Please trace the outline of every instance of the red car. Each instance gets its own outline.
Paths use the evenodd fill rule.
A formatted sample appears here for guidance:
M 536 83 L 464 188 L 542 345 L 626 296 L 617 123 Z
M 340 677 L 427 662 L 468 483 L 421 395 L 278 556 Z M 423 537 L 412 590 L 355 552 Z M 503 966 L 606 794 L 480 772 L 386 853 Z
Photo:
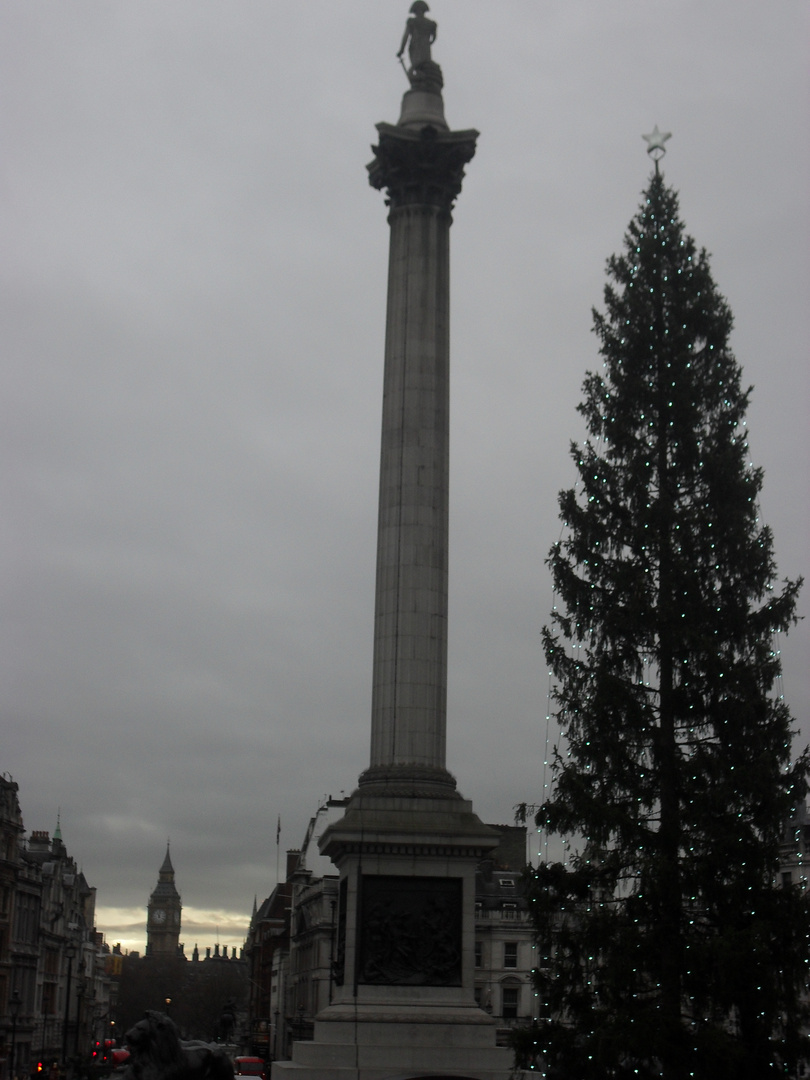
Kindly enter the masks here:
M 241 1056 L 234 1058 L 234 1070 L 235 1076 L 243 1076 L 256 1077 L 260 1080 L 267 1080 L 265 1069 L 265 1062 L 260 1058 L 254 1057 Z

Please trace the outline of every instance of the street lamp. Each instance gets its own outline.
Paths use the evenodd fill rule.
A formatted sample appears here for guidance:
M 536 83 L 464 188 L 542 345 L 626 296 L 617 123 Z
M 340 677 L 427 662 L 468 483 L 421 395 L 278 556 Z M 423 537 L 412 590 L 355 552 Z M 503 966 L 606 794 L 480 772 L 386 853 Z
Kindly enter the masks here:
M 66 1067 L 67 1061 L 67 1054 L 69 1015 L 70 997 L 72 977 L 72 968 L 73 960 L 76 954 L 76 946 L 72 943 L 68 943 L 65 948 L 65 954 L 68 960 L 67 980 L 66 984 L 65 1009 L 63 1029 L 62 1052 L 62 1061 L 63 1067 Z
M 328 1003 L 332 1004 L 335 969 L 335 958 L 336 914 L 337 901 L 331 898 L 330 903 L 331 914 L 330 933 L 329 981 L 328 996 Z
M 302 1002 L 299 1006 L 298 1004 L 297 1013 L 298 1020 L 295 1026 L 297 1035 L 299 1041 L 303 1041 L 305 1008 Z
M 170 1008 L 172 1000 L 171 997 L 166 996 L 165 1000 L 166 1012 L 166 1016 L 169 1017 L 170 1015 Z
M 76 993 L 77 999 L 76 1020 L 76 1024 L 74 1044 L 74 1057 L 78 1058 L 80 1052 L 79 1047 L 80 1033 L 82 1025 L 82 1004 L 83 998 L 86 988 L 84 980 L 77 982 Z
M 14 1080 L 15 1074 L 16 1038 L 16 1023 L 21 1004 L 21 1000 L 19 990 L 14 989 L 9 1003 L 9 1011 L 11 1015 L 12 1023 L 10 1058 L 10 1074 L 11 1080 Z

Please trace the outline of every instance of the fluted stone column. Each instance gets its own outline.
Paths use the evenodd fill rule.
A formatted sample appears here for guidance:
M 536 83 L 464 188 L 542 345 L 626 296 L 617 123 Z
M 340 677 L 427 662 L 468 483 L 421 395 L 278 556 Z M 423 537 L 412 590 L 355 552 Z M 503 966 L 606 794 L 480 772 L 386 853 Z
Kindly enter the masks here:
M 444 132 L 433 126 L 401 125 L 378 124 L 379 140 L 369 172 L 371 185 L 388 192 L 390 239 L 380 478 L 370 767 L 360 778 L 361 789 L 412 792 L 415 784 L 423 794 L 452 795 L 455 783 L 445 767 L 447 672 L 449 403 L 449 236 L 452 204 L 460 191 L 464 165 L 474 156 L 476 131 Z
M 345 1007 L 364 1008 L 399 1025 L 410 1009 L 432 1012 L 432 1021 L 475 1028 L 489 1022 L 473 1003 L 474 874 L 478 862 L 497 842 L 497 834 L 478 819 L 445 766 L 447 661 L 449 438 L 449 239 L 452 206 L 461 189 L 464 167 L 475 153 L 476 131 L 449 132 L 444 123 L 439 91 L 412 90 L 406 93 L 399 125 L 378 124 L 379 141 L 369 171 L 371 185 L 388 192 L 390 243 L 382 425 L 370 766 L 363 772 L 342 818 L 325 830 L 319 846 L 338 866 L 341 875 L 334 1005 L 322 1017 L 324 1023 L 346 1020 Z M 413 940 L 431 932 L 436 934 L 435 951 L 426 939 L 415 949 Z M 423 929 L 441 911 L 433 931 Z
M 511 1054 L 495 1044 L 495 1022 L 475 1004 L 475 872 L 480 860 L 497 845 L 498 833 L 480 821 L 469 802 L 460 795 L 445 763 L 447 664 L 449 404 L 449 239 L 452 206 L 460 191 L 465 164 L 474 156 L 477 131 L 450 132 L 444 119 L 441 70 L 428 56 L 436 26 L 424 17 L 428 4 L 415 0 L 400 53 L 411 40 L 409 80 L 398 125 L 379 124 L 369 183 L 388 194 L 390 240 L 380 477 L 370 762 L 340 819 L 325 829 L 318 846 L 340 872 L 331 1003 L 315 1017 L 313 1041 L 295 1043 L 292 1062 L 274 1062 L 272 1080 L 387 1080 L 392 1076 L 449 1074 L 486 1080 L 508 1080 Z

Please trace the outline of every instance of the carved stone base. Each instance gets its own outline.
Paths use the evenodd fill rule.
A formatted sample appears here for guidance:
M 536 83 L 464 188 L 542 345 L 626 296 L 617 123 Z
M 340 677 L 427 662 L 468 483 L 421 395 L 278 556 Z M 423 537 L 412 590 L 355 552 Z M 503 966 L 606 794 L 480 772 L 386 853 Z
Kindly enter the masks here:
M 419 128 L 429 125 L 441 131 L 449 130 L 444 113 L 443 99 L 440 93 L 428 87 L 414 85 L 412 89 L 406 92 L 403 96 L 398 127 Z
M 388 1080 L 392 1077 L 436 1076 L 443 1075 L 480 1080 L 506 1080 L 511 1074 L 512 1051 L 494 1046 L 494 1021 L 477 1007 L 433 1009 L 419 1005 L 390 1007 L 330 1006 L 315 1019 L 315 1041 L 294 1043 L 292 1061 L 273 1063 L 271 1080 L 366 1080 Z
M 341 876 L 337 931 L 337 960 L 333 1003 L 316 1018 L 313 1042 L 294 1044 L 292 1062 L 273 1064 L 273 1080 L 385 1080 L 396 1077 L 452 1075 L 480 1080 L 508 1080 L 512 1053 L 495 1045 L 495 1024 L 474 1002 L 474 898 L 476 865 L 497 843 L 497 833 L 482 822 L 455 789 L 455 781 L 443 768 L 390 766 L 366 770 L 341 819 L 328 826 L 319 847 L 337 866 Z M 420 784 L 440 797 L 413 796 Z
M 460 800 L 462 796 L 457 792 L 455 779 L 446 769 L 426 766 L 410 765 L 371 766 L 360 775 L 356 795 L 395 798 L 419 798 Z
M 462 878 L 364 874 L 361 878 L 357 966 L 358 982 L 368 985 L 396 986 L 461 986 L 462 977 Z

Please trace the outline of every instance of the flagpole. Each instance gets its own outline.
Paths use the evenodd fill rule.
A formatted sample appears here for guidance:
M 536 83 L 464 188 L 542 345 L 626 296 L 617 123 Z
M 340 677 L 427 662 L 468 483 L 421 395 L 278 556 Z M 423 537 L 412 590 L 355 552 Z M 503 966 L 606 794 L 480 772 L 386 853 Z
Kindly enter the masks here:
M 280 884 L 279 872 L 280 854 L 280 833 L 281 829 L 280 816 L 279 814 L 277 821 L 276 842 L 276 873 L 277 885 Z

